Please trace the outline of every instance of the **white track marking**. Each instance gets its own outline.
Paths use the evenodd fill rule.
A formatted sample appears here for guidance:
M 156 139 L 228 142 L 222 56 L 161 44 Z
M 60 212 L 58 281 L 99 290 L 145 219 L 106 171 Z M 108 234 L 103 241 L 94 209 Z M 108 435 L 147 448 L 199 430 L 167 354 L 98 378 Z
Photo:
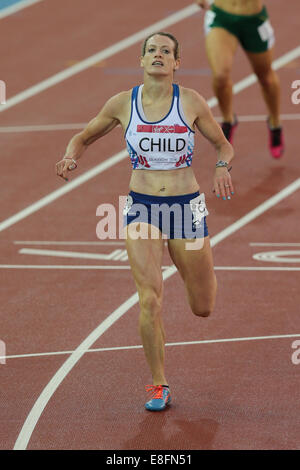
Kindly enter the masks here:
M 113 324 L 129 310 L 134 305 L 138 302 L 138 294 L 135 293 L 106 318 L 77 348 L 58 370 L 44 389 L 26 418 L 15 444 L 14 449 L 19 450 L 24 450 L 27 446 L 33 431 L 43 411 L 51 397 L 64 379 L 84 354 L 97 339 Z M 24 94 L 17 95 L 17 100 L 7 102 L 4 109 L 8 109 L 7 104 L 10 107 L 24 100 L 57 83 L 57 75 L 56 80 L 52 80 L 47 81 L 46 88 L 41 87 Z M 224 230 L 219 238 L 213 237 L 211 240 L 212 247 L 251 221 L 245 216 L 243 219 L 243 225 L 236 223 Z M 300 55 L 300 46 L 276 61 L 277 63 L 277 68 L 292 60 Z M 234 94 L 242 90 L 253 84 L 256 80 L 246 78 L 234 86 Z M 32 206 L 26 209 L 30 209 L 27 214 L 14 222 L 13 217 L 18 218 L 19 213 L 0 224 L 0 231 L 18 221 L 29 215 Z M 177 271 L 174 265 L 163 272 L 163 279 L 165 280 L 171 276 Z M 217 104 L 217 100 L 213 97 L 208 103 L 211 108 Z M 73 74 L 77 73 L 82 70 L 74 69 L 83 63 L 73 66 Z M 59 81 L 69 78 L 63 75 Z M 4 226 L 8 220 L 11 220 L 8 225 Z M 286 197 L 286 194 L 281 193 L 282 197 Z M 269 209 L 266 205 L 265 210 Z M 278 62 L 281 58 L 281 64 Z M 262 212 L 256 214 L 259 216 Z M 229 230 L 232 226 L 232 231 Z
M 2 19 L 17 12 L 21 10 L 37 3 L 41 2 L 43 0 L 25 0 L 23 1 L 18 3 L 7 7 L 1 10 L 0 13 L 0 19 Z
M 25 245 L 66 245 L 70 246 L 77 245 L 96 246 L 121 245 L 125 245 L 125 242 L 117 241 L 14 241 L 14 244 Z
M 113 265 L 115 266 L 109 265 L 8 265 L 2 264 L 4 265 L 0 265 L 0 269 L 59 269 L 92 270 L 113 270 L 118 269 L 129 270 L 131 266 L 127 265 Z M 170 266 L 162 266 L 162 270 L 170 268 Z
M 57 131 L 72 130 L 81 130 L 89 123 L 85 123 L 54 124 L 42 125 L 37 125 L 15 126 L 0 126 L 0 133 L 37 132 Z M 240 123 L 243 122 L 253 122 L 266 121 L 268 115 L 239 115 L 238 118 Z M 284 114 L 280 115 L 280 120 L 300 120 L 300 114 Z M 220 116 L 215 116 L 215 118 L 218 122 L 222 122 L 223 118 Z
M 130 269 L 130 265 L 115 265 L 117 266 L 111 265 L 12 265 L 0 264 L 0 269 L 59 269 L 91 270 L 125 269 L 123 270 Z M 218 271 L 278 271 L 300 271 L 300 267 L 272 267 L 236 266 L 215 266 L 214 269 Z M 162 266 L 162 269 L 166 269 L 170 268 L 170 266 Z
M 84 252 L 77 252 L 69 251 L 55 250 L 33 249 L 24 248 L 18 251 L 20 254 L 35 255 L 43 256 L 62 257 L 84 259 L 109 260 L 116 260 L 123 259 L 125 254 L 128 252 L 125 250 L 118 249 L 109 254 L 92 253 Z M 126 255 L 126 260 L 128 259 Z
M 60 131 L 69 130 L 81 130 L 89 123 L 73 123 L 59 124 L 37 125 L 13 126 L 0 126 L 0 133 L 12 133 L 35 132 Z M 266 121 L 268 115 L 239 115 L 238 118 L 240 123 L 243 122 L 255 122 Z M 284 114 L 280 115 L 280 120 L 300 120 L 300 114 Z M 215 116 L 216 121 L 222 122 L 223 118 L 220 116 Z
M 0 232 L 5 229 L 16 223 L 57 199 L 58 198 L 87 181 L 91 178 L 124 159 L 128 157 L 128 151 L 125 149 L 109 158 L 102 163 L 70 182 L 58 190 L 53 192 L 19 212 L 0 223 Z M 300 46 L 295 49 L 285 54 L 274 62 L 274 68 L 279 68 L 300 55 Z M 233 93 L 236 94 L 256 82 L 256 75 L 250 75 L 233 86 Z M 214 97 L 206 101 L 211 108 L 217 105 L 217 99 Z M 196 8 L 199 8 L 195 5 Z
M 12 216 L 0 223 L 0 232 L 11 226 L 32 214 L 51 203 L 62 196 L 94 177 L 118 163 L 127 157 L 128 157 L 128 153 L 126 149 L 122 150 L 122 151 L 107 159 L 103 162 L 79 176 L 73 180 L 66 183 L 60 188 L 50 193 L 44 197 Z
M 83 123 L 75 124 L 77 123 L 72 124 L 70 123 L 68 124 L 60 124 L 38 125 L 16 126 L 4 126 L 0 127 L 0 133 L 6 133 L 27 132 L 53 131 L 76 130 L 82 130 L 88 123 Z
M 250 246 L 283 246 L 291 246 L 296 247 L 300 246 L 300 243 L 272 243 L 274 242 L 268 243 L 264 242 L 262 243 L 249 243 Z
M 258 340 L 279 339 L 284 339 L 289 338 L 300 337 L 300 334 L 288 334 L 284 335 L 260 336 L 254 337 L 250 337 L 230 338 L 220 339 L 206 340 L 192 341 L 182 342 L 166 343 L 165 345 L 166 347 L 179 346 L 184 346 L 202 344 L 225 343 L 235 342 L 252 341 Z M 0 360 L 4 358 L 7 359 L 30 358 L 31 357 L 43 357 L 63 355 L 70 355 L 75 351 L 55 351 L 57 352 L 33 353 L 24 354 L 16 355 L 12 355 L 0 356 Z M 137 349 L 141 349 L 144 347 L 141 345 L 135 345 L 131 346 L 125 346 L 113 347 L 99 348 L 89 349 L 84 352 L 89 353 L 102 352 L 113 351 L 128 350 Z
M 260 261 L 266 262 L 287 263 L 299 263 L 300 261 L 300 250 L 283 250 L 281 251 L 263 252 L 257 253 L 253 255 L 253 259 Z M 286 255 L 287 257 L 284 256 Z
M 128 153 L 126 149 L 121 151 L 85 173 L 64 185 L 61 189 L 56 190 L 19 212 L 0 223 L 0 232 L 23 219 L 67 193 L 79 186 L 108 168 L 128 157 Z M 285 54 L 274 62 L 277 68 L 292 60 L 291 57 L 300 55 L 300 45 L 299 47 Z M 237 94 L 248 86 L 252 85 L 256 80 L 250 80 L 251 75 L 236 84 L 233 89 L 235 94 Z M 217 101 L 214 97 L 206 101 L 211 108 L 217 105 Z
M 299 178 L 282 190 L 258 206 L 243 217 L 227 228 L 223 230 L 217 235 L 213 238 L 219 242 L 227 237 L 243 226 L 256 218 L 267 210 L 274 206 L 283 199 L 296 191 L 300 188 L 300 178 Z
M 238 119 L 240 123 L 243 122 L 257 122 L 261 121 L 266 122 L 267 118 L 267 115 L 238 115 Z M 299 120 L 300 118 L 300 114 L 283 114 L 279 116 L 282 121 L 286 120 L 290 121 L 291 120 Z M 220 116 L 215 117 L 215 118 L 218 122 L 222 122 L 223 118 Z M 0 133 L 1 131 L 1 126 L 0 128 Z
M 90 333 L 87 337 L 68 358 L 58 370 L 43 390 L 30 411 L 24 423 L 14 446 L 14 450 L 25 450 L 37 423 L 47 404 L 61 383 L 89 348 L 120 318 L 131 308 L 139 302 L 137 291 L 124 302 Z M 291 194 L 299 188 L 300 184 L 300 177 L 299 179 L 255 209 L 250 212 L 251 217 L 244 216 L 239 220 L 222 231 L 211 239 L 211 246 L 213 247 L 246 225 L 260 215 Z M 163 280 L 165 281 L 177 271 L 174 265 L 163 271 Z
M 58 73 L 19 93 L 6 101 L 6 104 L 0 107 L 0 112 L 3 112 L 12 107 L 38 94 L 67 79 L 116 54 L 140 42 L 151 33 L 162 30 L 187 18 L 200 11 L 198 6 L 194 4 L 182 9 L 138 32 L 101 51 Z

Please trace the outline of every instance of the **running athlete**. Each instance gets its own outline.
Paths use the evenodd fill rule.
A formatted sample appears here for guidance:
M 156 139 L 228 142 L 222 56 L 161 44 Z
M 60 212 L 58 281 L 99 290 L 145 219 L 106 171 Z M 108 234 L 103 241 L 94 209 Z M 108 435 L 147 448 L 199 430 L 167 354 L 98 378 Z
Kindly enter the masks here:
M 123 128 L 133 170 L 129 186 L 130 191 L 124 209 L 124 222 L 126 233 L 126 246 L 133 276 L 138 291 L 140 308 L 139 329 L 146 358 L 152 374 L 153 383 L 145 388 L 152 393 L 145 406 L 149 411 L 162 411 L 170 402 L 171 396 L 164 368 L 164 340 L 165 336 L 162 318 L 163 281 L 161 265 L 166 238 L 170 255 L 184 282 L 190 307 L 193 313 L 200 317 L 207 317 L 214 308 L 217 284 L 214 271 L 212 254 L 206 222 L 207 211 L 204 194 L 199 192 L 199 187 L 192 168 L 193 149 L 195 129 L 199 130 L 214 146 L 218 155 L 213 181 L 213 188 L 220 201 L 228 201 L 234 192 L 228 165 L 233 157 L 233 149 L 215 120 L 206 102 L 196 91 L 173 84 L 174 73 L 179 67 L 180 60 L 177 40 L 170 33 L 160 32 L 147 38 L 143 44 L 141 62 L 144 73 L 144 83 L 130 90 L 122 92 L 109 99 L 99 113 L 84 129 L 70 140 L 64 158 L 56 164 L 56 174 L 66 180 L 69 170 L 76 168 L 78 160 L 88 146 L 120 124 Z M 188 244 L 202 242 L 194 249 L 189 249 Z
M 231 70 L 235 53 L 239 44 L 242 46 L 258 79 L 269 114 L 267 121 L 269 133 L 269 147 L 272 157 L 277 159 L 282 156 L 284 149 L 284 140 L 280 117 L 280 87 L 279 78 L 272 68 L 273 46 L 275 41 L 273 28 L 270 23 L 267 11 L 261 0 L 213 0 L 195 0 L 198 5 L 206 10 L 205 14 L 204 27 L 206 38 L 206 50 L 213 76 L 213 88 L 216 95 L 223 118 L 222 129 L 227 139 L 232 143 L 234 132 L 238 124 L 237 118 L 233 111 Z

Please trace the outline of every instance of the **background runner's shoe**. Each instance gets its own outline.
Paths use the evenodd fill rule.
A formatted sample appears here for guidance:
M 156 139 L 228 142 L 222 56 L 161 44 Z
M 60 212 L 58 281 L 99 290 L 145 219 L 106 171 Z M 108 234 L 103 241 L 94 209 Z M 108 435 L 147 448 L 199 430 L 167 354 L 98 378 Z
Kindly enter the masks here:
M 236 128 L 238 124 L 238 121 L 236 115 L 234 117 L 234 121 L 233 123 L 224 121 L 221 126 L 224 134 L 227 140 L 232 144 L 233 139 L 233 135 Z
M 267 121 L 269 133 L 269 146 L 270 152 L 273 158 L 277 159 L 281 157 L 284 151 L 284 141 L 282 127 L 272 128 L 270 127 L 269 117 Z
M 165 409 L 167 405 L 171 402 L 171 398 L 169 388 L 165 386 L 161 385 L 148 385 L 145 387 L 146 391 L 152 393 L 151 399 L 145 404 L 145 408 L 148 410 L 153 411 L 160 411 Z

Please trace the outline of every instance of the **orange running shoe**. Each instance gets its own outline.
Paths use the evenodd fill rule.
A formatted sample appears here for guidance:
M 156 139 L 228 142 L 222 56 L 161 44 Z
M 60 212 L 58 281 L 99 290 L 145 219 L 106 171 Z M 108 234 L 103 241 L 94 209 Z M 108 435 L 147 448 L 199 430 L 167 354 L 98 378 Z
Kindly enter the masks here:
M 148 385 L 145 387 L 146 391 L 152 393 L 151 398 L 147 403 L 146 401 L 145 407 L 147 410 L 154 411 L 160 411 L 165 409 L 167 405 L 171 403 L 171 398 L 169 388 L 168 386 L 160 385 Z

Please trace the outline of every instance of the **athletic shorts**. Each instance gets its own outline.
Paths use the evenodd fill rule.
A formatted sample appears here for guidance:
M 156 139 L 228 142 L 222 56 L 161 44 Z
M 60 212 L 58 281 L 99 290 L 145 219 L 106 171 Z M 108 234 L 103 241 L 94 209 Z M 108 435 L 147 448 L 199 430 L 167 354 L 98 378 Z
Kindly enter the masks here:
M 265 52 L 271 48 L 275 42 L 274 31 L 270 22 L 269 19 L 266 7 L 263 7 L 260 13 L 253 15 L 235 15 L 227 12 L 217 7 L 213 4 L 210 9 L 206 12 L 204 20 L 204 29 L 206 35 L 212 28 L 217 27 L 224 28 L 232 34 L 236 36 L 244 50 L 255 53 Z
M 172 239 L 184 239 L 203 238 L 209 235 L 206 222 L 206 217 L 208 213 L 205 202 L 205 197 L 204 193 L 195 192 L 195 193 L 177 196 L 155 196 L 138 193 L 130 191 L 125 204 L 123 212 L 124 220 L 124 227 L 134 222 L 137 223 L 143 222 L 157 227 L 163 235 L 163 238 Z

